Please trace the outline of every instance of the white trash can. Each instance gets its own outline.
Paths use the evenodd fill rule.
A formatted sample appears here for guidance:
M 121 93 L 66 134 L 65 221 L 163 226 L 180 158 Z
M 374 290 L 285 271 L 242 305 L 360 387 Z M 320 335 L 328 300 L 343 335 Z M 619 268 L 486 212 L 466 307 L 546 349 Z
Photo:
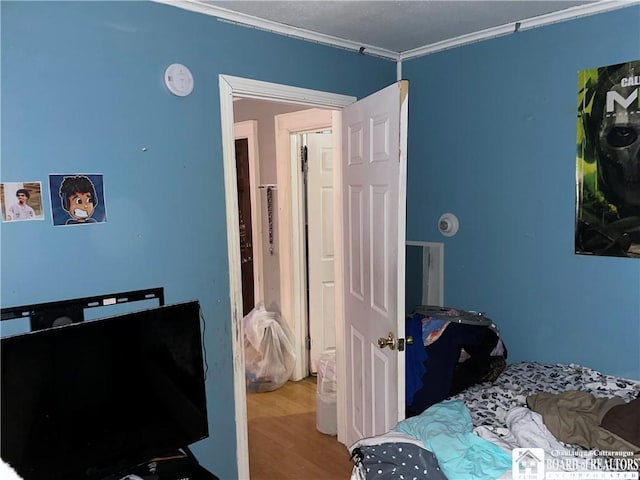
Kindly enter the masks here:
M 328 435 L 337 435 L 337 394 L 336 371 L 336 354 L 335 349 L 327 349 L 320 356 L 317 367 L 316 421 L 317 430 Z

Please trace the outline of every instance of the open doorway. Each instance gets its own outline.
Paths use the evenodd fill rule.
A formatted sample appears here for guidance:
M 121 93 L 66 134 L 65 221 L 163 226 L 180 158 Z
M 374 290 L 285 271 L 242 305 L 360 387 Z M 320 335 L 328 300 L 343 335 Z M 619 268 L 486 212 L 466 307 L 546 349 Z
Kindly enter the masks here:
M 266 310 L 281 314 L 295 335 L 297 363 L 292 379 L 299 380 L 316 370 L 315 365 L 320 354 L 328 348 L 335 348 L 334 216 L 332 111 L 264 100 L 242 99 L 234 102 L 235 138 L 243 310 L 243 316 L 258 302 L 263 303 Z M 298 258 L 298 266 L 281 254 L 291 250 Z
M 235 137 L 243 309 L 244 316 L 259 302 L 272 312 L 282 313 L 281 291 L 290 291 L 297 280 L 281 276 L 280 234 L 278 187 L 286 184 L 289 177 L 292 203 L 301 207 L 294 210 L 301 223 L 295 228 L 301 235 L 302 283 L 300 290 L 306 293 L 299 300 L 304 315 L 300 322 L 288 322 L 296 334 L 295 343 L 305 348 L 297 350 L 305 357 L 298 358 L 299 372 L 291 378 L 308 384 L 315 381 L 318 360 L 323 353 L 336 347 L 335 326 L 334 229 L 332 112 L 328 110 L 254 99 L 241 99 L 234 102 Z M 252 448 L 262 437 L 261 426 L 274 418 L 267 418 L 272 395 L 247 393 L 250 458 L 252 466 L 262 458 L 255 455 Z M 308 390 L 300 386 L 286 385 L 288 393 L 300 392 L 300 399 L 288 398 L 286 404 L 299 402 L 296 411 L 315 416 L 316 401 L 309 402 Z M 319 436 L 312 421 L 307 437 L 311 441 Z M 308 423 L 308 417 L 288 417 L 288 422 L 304 421 Z M 255 148 L 249 153 L 247 143 L 255 136 Z M 286 175 L 274 175 L 278 171 L 290 173 Z M 251 230 L 255 239 L 251 245 Z M 335 427 L 324 432 L 335 432 Z M 272 262 L 266 268 L 264 262 Z M 332 406 L 324 402 L 323 407 Z M 254 278 L 257 286 L 253 288 Z
M 282 282 L 269 281 L 271 276 L 291 275 L 291 264 L 279 257 L 282 250 L 287 250 L 297 243 L 295 239 L 285 240 L 283 248 L 283 228 L 279 216 L 283 199 L 289 204 L 294 202 L 291 191 L 299 188 L 295 178 L 291 181 L 293 166 L 281 168 L 276 165 L 278 161 L 290 164 L 297 162 L 299 157 L 276 160 L 278 156 L 274 136 L 276 116 L 309 109 L 310 105 L 240 97 L 234 97 L 232 105 L 234 122 L 236 126 L 234 144 L 239 138 L 249 136 L 236 130 L 239 124 L 253 123 L 257 147 L 250 159 L 254 173 L 251 177 L 254 181 L 252 192 L 255 214 L 252 218 L 254 236 L 253 240 L 255 280 L 254 297 L 256 301 L 263 301 L 266 308 L 280 312 L 282 303 L 289 305 L 291 311 L 291 300 L 298 297 L 297 292 L 291 292 L 290 285 L 298 284 L 298 278 L 289 278 L 285 283 L 285 291 L 283 303 Z M 242 439 L 243 434 L 247 436 L 247 402 L 246 391 L 240 391 L 236 372 L 236 417 L 238 421 L 238 469 L 240 478 L 248 478 L 248 468 L 246 456 L 248 439 Z M 306 133 L 315 129 L 315 124 L 289 124 L 281 122 L 281 126 L 294 129 L 287 133 L 287 158 L 292 145 L 307 141 Z M 306 354 L 306 343 L 303 336 L 297 351 L 305 351 L 296 379 L 302 379 L 308 372 L 309 361 Z M 237 220 L 239 226 L 237 239 L 241 254 L 243 245 L 241 228 L 248 218 L 244 215 L 245 222 Z M 305 233 L 304 224 L 294 226 L 288 219 L 286 230 Z M 323 130 L 331 126 L 331 115 L 329 111 L 324 112 L 329 114 L 322 121 Z M 306 329 L 306 319 L 300 319 L 300 325 L 292 325 L 299 336 L 302 326 Z M 248 306 L 244 305 L 242 309 L 235 310 L 235 325 Z M 304 223 L 304 212 L 289 208 L 289 217 L 301 214 Z M 238 371 L 238 354 L 243 352 L 234 351 L 234 371 Z M 242 174 L 237 169 L 238 181 Z M 342 99 L 337 103 L 345 103 L 349 101 Z M 301 275 L 306 280 L 306 271 Z M 231 217 L 227 221 L 236 223 Z M 238 261 L 243 264 L 242 255 Z M 257 260 L 262 254 L 262 260 Z M 229 240 L 230 245 L 235 241 Z
M 291 431 L 312 450 L 322 449 L 326 455 L 332 454 L 336 457 L 324 467 L 306 465 L 309 478 L 326 478 L 327 474 L 347 473 L 350 467 L 346 448 L 336 441 L 336 393 L 316 395 L 317 366 L 320 355 L 330 347 L 335 349 L 335 313 L 333 255 L 333 143 L 330 111 L 261 100 L 244 99 L 234 102 L 234 119 L 242 121 L 236 123 L 236 152 L 243 305 L 243 316 L 258 302 L 268 304 L 270 310 L 281 313 L 279 297 L 273 295 L 266 301 L 260 294 L 252 295 L 252 279 L 261 276 L 256 262 L 249 261 L 248 246 L 248 226 L 253 222 L 256 233 L 252 248 L 267 261 L 276 256 L 281 264 L 279 245 L 273 238 L 281 233 L 275 205 L 279 185 L 269 176 L 275 170 L 290 171 L 294 178 L 290 187 L 293 203 L 301 205 L 298 230 L 302 236 L 303 275 L 305 296 L 300 299 L 305 316 L 300 323 L 306 328 L 297 330 L 296 344 L 305 346 L 304 357 L 299 359 L 301 371 L 293 380 L 271 391 L 257 393 L 248 388 L 247 403 L 249 456 L 252 478 L 298 478 L 287 476 L 288 463 L 282 459 L 275 465 L 264 452 L 277 450 L 277 446 L 290 442 Z M 290 291 L 294 279 L 282 278 L 278 269 L 262 268 L 264 284 L 279 287 L 276 291 Z M 252 121 L 258 137 L 255 153 L 248 159 L 246 135 L 238 127 Z M 299 465 L 309 462 L 302 447 L 285 457 Z M 250 184 L 248 163 L 256 173 L 252 194 L 247 195 Z M 255 197 L 257 211 L 252 215 L 247 206 L 249 197 Z M 320 385 L 327 385 L 327 362 Z M 252 263 L 257 275 L 245 271 Z M 268 165 L 269 159 L 276 159 L 276 165 Z M 257 158 L 266 159 L 266 165 L 261 165 Z M 335 372 L 335 355 L 331 372 Z M 313 458 L 311 450 L 307 456 Z M 318 401 L 321 407 L 317 413 Z
M 238 472 L 240 478 L 249 478 L 247 451 L 246 406 L 243 347 L 242 305 L 236 174 L 233 127 L 233 102 L 236 97 L 269 100 L 335 110 L 333 118 L 337 125 L 332 131 L 340 133 L 338 150 L 345 159 L 335 171 L 341 188 L 336 189 L 336 263 L 340 270 L 336 276 L 336 319 L 338 396 L 337 401 L 338 440 L 346 445 L 361 436 L 358 432 L 379 431 L 399 416 L 403 407 L 404 358 L 394 350 L 380 350 L 378 337 L 394 330 L 400 338 L 404 336 L 403 290 L 404 286 L 404 223 L 407 105 L 408 81 L 399 81 L 358 101 L 352 97 L 222 75 L 220 79 L 221 128 L 224 164 L 230 291 Z M 280 273 L 285 278 L 294 278 L 291 288 L 280 292 L 282 311 L 295 312 L 303 306 L 304 291 L 300 292 L 304 270 L 301 265 L 300 206 L 292 192 L 299 187 L 293 173 L 298 164 L 277 171 L 279 213 L 285 218 L 279 219 L 279 249 L 287 255 L 280 262 Z M 358 341 L 358 351 L 369 350 L 374 355 L 360 355 L 349 347 Z M 306 315 L 287 315 L 295 324 Z M 368 221 L 381 214 L 385 222 Z M 368 325 L 354 325 L 357 319 L 363 319 Z M 376 371 L 378 367 L 385 369 L 387 373 Z M 384 381 L 372 383 L 374 377 Z M 377 309 L 370 313 L 370 305 Z M 349 375 L 357 370 L 355 378 Z
M 335 220 L 334 215 L 334 160 L 333 155 L 335 139 L 332 133 L 335 111 L 313 108 L 290 113 L 277 115 L 275 121 L 278 178 L 279 185 L 288 186 L 279 197 L 290 211 L 279 225 L 283 249 L 291 249 L 297 261 L 281 258 L 281 310 L 284 317 L 292 320 L 292 326 L 296 337 L 298 358 L 292 379 L 299 380 L 316 370 L 316 363 L 321 353 L 327 349 L 336 347 L 335 327 L 336 321 L 335 296 L 334 247 Z

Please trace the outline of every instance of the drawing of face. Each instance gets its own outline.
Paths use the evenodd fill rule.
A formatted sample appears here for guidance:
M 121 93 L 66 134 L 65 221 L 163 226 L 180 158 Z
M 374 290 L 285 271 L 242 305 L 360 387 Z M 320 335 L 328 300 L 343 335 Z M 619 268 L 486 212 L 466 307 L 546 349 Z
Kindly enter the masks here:
M 76 221 L 82 222 L 91 217 L 94 211 L 94 205 L 91 193 L 75 193 L 68 197 L 68 212 Z

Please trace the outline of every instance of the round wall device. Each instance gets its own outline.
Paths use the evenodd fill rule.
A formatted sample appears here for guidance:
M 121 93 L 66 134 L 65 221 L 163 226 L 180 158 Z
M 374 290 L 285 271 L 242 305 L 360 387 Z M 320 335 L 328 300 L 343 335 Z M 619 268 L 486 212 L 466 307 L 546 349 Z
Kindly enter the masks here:
M 165 71 L 164 76 L 165 85 L 172 94 L 179 96 L 187 96 L 192 92 L 194 85 L 194 81 L 191 71 L 184 65 L 176 63 L 168 66 Z
M 459 223 L 457 218 L 454 214 L 450 213 L 445 213 L 439 218 L 438 223 L 438 228 L 441 234 L 445 236 L 450 237 L 456 234 L 459 227 Z

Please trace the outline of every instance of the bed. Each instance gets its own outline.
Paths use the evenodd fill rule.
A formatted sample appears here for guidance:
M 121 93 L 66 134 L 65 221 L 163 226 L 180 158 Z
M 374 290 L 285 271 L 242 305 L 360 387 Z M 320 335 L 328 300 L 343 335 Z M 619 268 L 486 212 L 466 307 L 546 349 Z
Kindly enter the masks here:
M 511 363 L 492 381 L 478 383 L 429 407 L 421 413 L 399 422 L 393 430 L 382 435 L 361 439 L 349 448 L 355 464 L 351 479 L 407 479 L 464 480 L 505 479 L 534 480 L 546 478 L 639 479 L 640 463 L 640 381 L 610 376 L 578 364 L 543 364 L 532 362 Z M 617 471 L 617 477 L 608 476 L 595 473 Z

